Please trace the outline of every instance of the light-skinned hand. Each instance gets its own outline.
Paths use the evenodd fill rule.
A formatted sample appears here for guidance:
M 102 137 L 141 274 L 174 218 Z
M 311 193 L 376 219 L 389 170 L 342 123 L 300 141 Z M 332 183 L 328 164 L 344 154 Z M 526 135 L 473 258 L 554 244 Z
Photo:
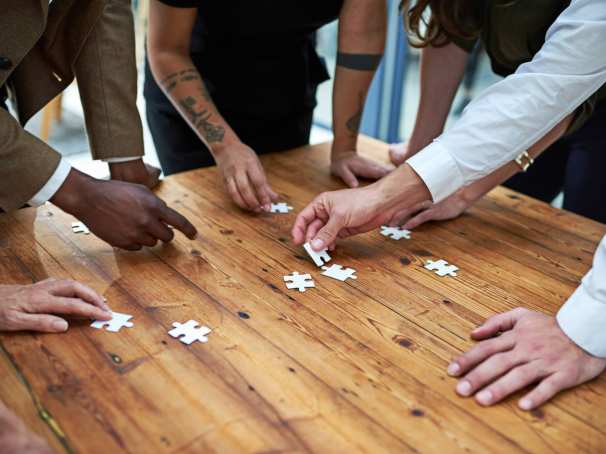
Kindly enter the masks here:
M 455 389 L 462 396 L 475 396 L 476 401 L 483 406 L 488 406 L 498 403 L 510 395 L 530 385 L 535 387 L 518 401 L 518 406 L 524 410 L 532 410 L 543 404 L 563 390 L 577 386 L 595 378 L 606 369 L 606 359 L 595 357 L 580 348 L 562 331 L 555 317 L 521 308 L 491 317 L 472 332 L 472 338 L 480 342 L 468 352 L 452 361 L 448 368 L 448 372 L 451 376 L 460 377 Z
M 102 297 L 88 287 L 73 280 L 57 279 L 50 278 L 31 285 L 0 285 L 0 331 L 34 331 L 50 333 L 64 332 L 69 328 L 69 324 L 65 317 L 72 317 L 102 320 L 109 320 L 112 316 L 109 308 Z
M 355 151 L 349 151 L 338 153 L 333 151 L 331 158 L 331 174 L 342 179 L 345 184 L 351 188 L 357 188 L 359 185 L 359 178 L 373 180 L 377 180 L 385 176 L 394 170 L 394 166 L 379 163 L 358 155 Z
M 277 202 L 279 196 L 270 187 L 263 168 L 257 155 L 250 147 L 240 142 L 224 146 L 215 156 L 218 168 L 222 175 L 225 188 L 236 205 L 243 209 L 257 212 L 264 211 L 270 211 L 272 202 Z

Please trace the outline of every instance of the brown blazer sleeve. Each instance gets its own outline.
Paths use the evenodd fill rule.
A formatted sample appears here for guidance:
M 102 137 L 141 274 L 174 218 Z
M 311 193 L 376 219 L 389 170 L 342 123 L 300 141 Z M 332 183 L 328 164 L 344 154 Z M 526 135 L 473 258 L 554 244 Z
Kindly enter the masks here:
M 137 72 L 135 54 L 134 24 L 130 0 L 108 0 L 102 14 L 86 40 L 75 63 L 75 73 L 82 102 L 89 141 L 94 159 L 143 156 L 144 152 L 142 126 L 136 104 L 137 90 Z
M 24 205 L 44 186 L 51 177 L 59 164 L 61 157 L 57 152 L 40 140 L 23 129 L 14 117 L 4 109 L 0 108 L 0 208 L 6 211 L 17 209 Z

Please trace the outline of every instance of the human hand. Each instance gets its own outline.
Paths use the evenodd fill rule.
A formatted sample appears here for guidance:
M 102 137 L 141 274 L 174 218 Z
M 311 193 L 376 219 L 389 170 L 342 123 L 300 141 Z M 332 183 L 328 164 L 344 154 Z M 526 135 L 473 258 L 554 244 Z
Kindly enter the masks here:
M 466 196 L 465 188 L 462 188 L 444 200 L 436 204 L 429 200 L 423 201 L 413 206 L 405 213 L 400 213 L 400 222 L 404 222 L 403 228 L 411 230 L 429 221 L 441 221 L 453 219 L 458 217 L 472 205 L 473 201 Z
M 400 225 L 394 223 L 398 214 L 421 201 L 430 198 L 429 191 L 423 182 L 409 166 L 405 165 L 399 168 L 378 182 L 363 188 L 349 189 L 323 193 L 318 196 L 298 215 L 292 230 L 293 241 L 298 245 L 310 240 L 313 250 L 319 250 L 328 247 L 332 248 L 337 238 L 341 238 L 368 231 L 383 225 Z
M 110 173 L 110 178 L 114 180 L 143 185 L 151 189 L 155 188 L 160 182 L 159 178 L 162 170 L 148 164 L 144 163 L 142 159 L 118 163 L 109 163 Z
M 222 149 L 220 153 L 216 153 L 215 159 L 223 178 L 224 185 L 232 199 L 240 208 L 253 211 L 270 211 L 271 203 L 277 201 L 279 197 L 269 186 L 265 173 L 257 155 L 252 149 L 241 142 L 237 142 Z
M 13 453 L 42 454 L 52 454 L 53 452 L 49 445 L 39 436 L 29 431 L 20 419 L 10 411 L 2 404 L 0 404 L 0 452 Z
M 522 410 L 530 410 L 538 407 L 549 400 L 559 392 L 586 382 L 600 375 L 606 368 L 606 359 L 595 357 L 586 352 L 569 339 L 559 326 L 555 317 L 521 308 L 491 317 L 472 332 L 472 338 L 481 342 L 469 351 L 452 362 L 447 369 L 451 376 L 462 377 L 455 388 L 461 396 L 475 395 L 476 401 L 482 405 L 489 406 L 499 402 L 511 394 L 530 385 L 539 384 L 517 403 Z
M 195 227 L 183 216 L 167 206 L 165 202 L 158 198 L 145 186 L 117 181 L 103 181 L 94 179 L 72 169 L 67 179 L 51 200 L 56 205 L 85 223 L 93 233 L 113 246 L 129 250 L 138 250 L 145 246 L 154 247 L 158 240 L 169 243 L 175 235 L 169 226 L 176 228 L 192 240 L 197 234 Z
M 112 316 L 109 308 L 103 298 L 87 286 L 71 280 L 59 280 L 50 278 L 31 285 L 0 285 L 0 331 L 36 331 L 53 333 L 66 331 L 69 325 L 67 321 L 57 315 L 65 315 L 75 317 L 81 317 L 98 320 L 109 320 Z
M 374 180 L 377 180 L 385 176 L 394 170 L 394 166 L 381 164 L 360 156 L 355 151 L 335 152 L 334 149 L 331 158 L 331 167 L 330 165 L 331 174 L 340 178 L 351 188 L 355 188 L 359 186 L 358 177 Z

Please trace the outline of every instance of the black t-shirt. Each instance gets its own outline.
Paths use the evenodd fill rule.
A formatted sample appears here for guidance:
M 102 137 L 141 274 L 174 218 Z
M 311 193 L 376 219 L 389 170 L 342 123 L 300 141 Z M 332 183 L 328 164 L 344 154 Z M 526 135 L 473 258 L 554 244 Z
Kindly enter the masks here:
M 338 18 L 344 0 L 184 0 L 159 0 L 168 5 L 178 7 L 198 7 L 198 17 L 192 34 L 191 51 L 192 60 L 202 75 L 219 110 L 239 115 L 289 115 L 311 109 L 315 106 L 315 87 L 328 78 L 325 65 L 315 52 L 315 30 Z M 155 94 L 146 86 L 146 96 Z

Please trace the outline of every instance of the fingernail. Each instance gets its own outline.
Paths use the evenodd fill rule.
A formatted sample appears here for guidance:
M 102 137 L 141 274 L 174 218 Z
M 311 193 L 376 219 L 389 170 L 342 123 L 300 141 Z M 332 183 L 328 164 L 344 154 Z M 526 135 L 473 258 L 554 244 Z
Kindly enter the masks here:
M 66 331 L 68 328 L 68 323 L 64 320 L 57 320 L 52 323 L 52 328 L 57 331 Z
M 267 204 L 263 206 L 263 209 L 268 212 L 271 210 L 271 205 Z
M 323 241 L 319 239 L 315 239 L 317 240 L 313 240 L 311 244 L 313 249 L 317 251 L 323 249 L 324 245 Z
M 493 397 L 492 393 L 488 390 L 484 390 L 477 394 L 476 398 L 479 403 L 483 405 L 489 405 L 492 403 Z
M 532 409 L 533 405 L 533 404 L 531 400 L 527 398 L 524 398 L 520 400 L 519 404 L 520 408 L 524 410 L 528 410 Z
M 469 396 L 471 392 L 471 385 L 468 381 L 464 380 L 462 381 L 461 381 L 457 384 L 456 389 L 458 393 L 464 396 Z
M 458 363 L 454 362 L 450 364 L 447 369 L 447 373 L 451 376 L 457 376 L 460 371 L 460 367 Z

